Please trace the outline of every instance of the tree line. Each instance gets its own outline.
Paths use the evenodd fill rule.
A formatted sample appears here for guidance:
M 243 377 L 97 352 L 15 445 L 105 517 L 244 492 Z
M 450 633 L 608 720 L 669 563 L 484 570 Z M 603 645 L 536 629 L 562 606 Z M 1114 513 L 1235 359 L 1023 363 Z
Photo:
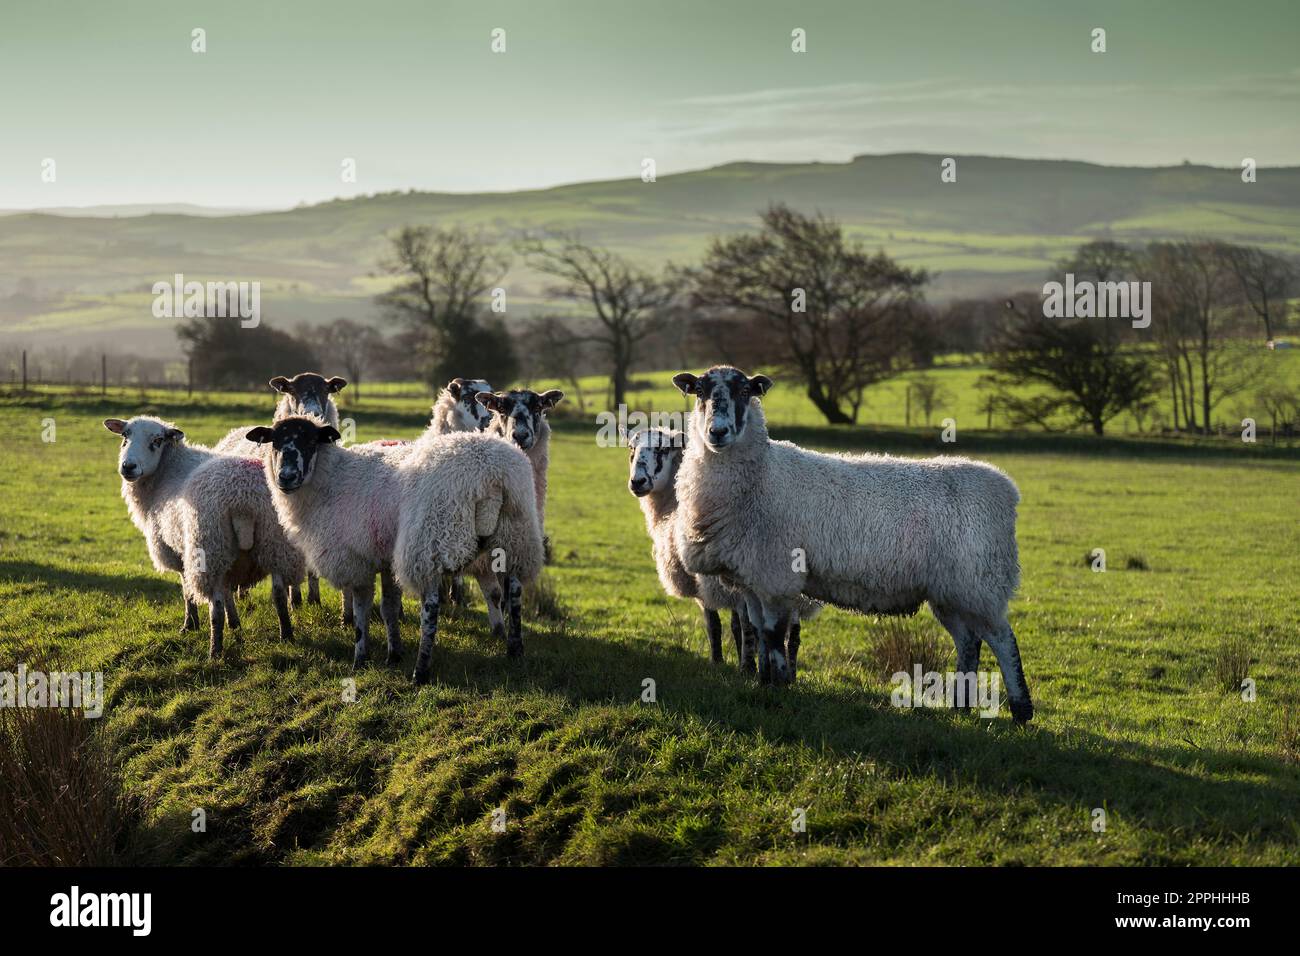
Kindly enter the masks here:
M 527 234 L 507 244 L 467 227 L 406 226 L 392 235 L 380 269 L 396 282 L 376 299 L 390 333 L 345 318 L 294 333 L 204 319 L 190 320 L 178 330 L 202 388 L 256 385 L 287 367 L 339 366 L 351 381 L 418 377 L 436 388 L 458 374 L 506 383 L 523 377 L 568 379 L 582 407 L 581 376 L 607 374 L 613 404 L 626 404 L 636 370 L 717 361 L 778 371 L 798 384 L 829 424 L 860 422 L 873 385 L 933 364 L 937 356 L 959 352 L 987 365 L 981 410 L 1011 427 L 1088 428 L 1100 435 L 1115 417 L 1128 411 L 1140 423 L 1204 434 L 1223 401 L 1250 388 L 1274 390 L 1263 404 L 1292 422 L 1291 393 L 1284 383 L 1263 384 L 1270 344 L 1290 326 L 1291 297 L 1298 293 L 1295 262 L 1260 248 L 1196 239 L 1132 246 L 1105 240 L 1089 242 L 1055 265 L 1046 279 L 1150 283 L 1153 323 L 1137 330 L 1122 318 L 1049 317 L 1038 290 L 934 305 L 924 299 L 933 274 L 868 248 L 830 217 L 776 204 L 761 212 L 757 230 L 713 239 L 697 264 L 649 269 L 573 233 Z M 517 261 L 545 279 L 544 297 L 557 308 L 510 323 L 505 276 Z M 942 391 L 923 378 L 908 389 L 927 417 Z

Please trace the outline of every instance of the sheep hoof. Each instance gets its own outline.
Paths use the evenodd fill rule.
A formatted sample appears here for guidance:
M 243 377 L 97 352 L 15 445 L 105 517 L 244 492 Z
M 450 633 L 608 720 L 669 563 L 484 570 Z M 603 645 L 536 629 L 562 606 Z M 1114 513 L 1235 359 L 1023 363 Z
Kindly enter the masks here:
M 506 654 L 508 658 L 518 659 L 524 657 L 524 648 L 522 643 L 513 643 L 511 644 L 507 644 L 506 650 Z
M 353 671 L 359 671 L 368 667 L 369 663 L 367 658 L 363 656 L 354 656 L 353 665 Z
M 412 679 L 414 684 L 418 686 L 426 685 L 430 683 L 430 672 L 427 668 L 422 670 L 418 668 L 413 672 Z
M 1011 699 L 1009 702 L 1013 720 L 1016 724 L 1022 724 L 1026 723 L 1032 719 L 1034 712 L 1032 702 L 1028 699 L 1021 700 Z
M 341 618 L 341 624 L 345 627 L 350 627 L 354 626 L 355 622 L 354 616 L 351 614 L 343 614 Z
M 387 665 L 396 665 L 401 663 L 403 659 L 403 653 L 399 650 L 395 651 L 391 650 L 387 653 L 386 662 Z
M 491 637 L 495 640 L 505 640 L 506 636 L 506 630 L 504 624 L 497 624 L 492 627 L 491 632 Z

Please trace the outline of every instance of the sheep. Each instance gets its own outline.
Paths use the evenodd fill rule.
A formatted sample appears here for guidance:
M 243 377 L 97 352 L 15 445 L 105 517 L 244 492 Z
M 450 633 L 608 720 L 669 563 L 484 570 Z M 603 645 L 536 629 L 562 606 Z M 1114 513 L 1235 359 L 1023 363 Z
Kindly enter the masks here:
M 1015 721 L 1030 721 L 1034 710 L 1006 609 L 1020 582 L 1015 527 L 1019 491 L 1008 476 L 990 464 L 950 456 L 916 460 L 877 455 L 828 455 L 769 439 L 761 399 L 773 382 L 763 374 L 751 377 L 731 366 L 715 366 L 700 376 L 684 372 L 673 377 L 674 385 L 696 401 L 689 422 L 691 432 L 677 480 L 681 516 L 674 533 L 684 567 L 693 574 L 718 574 L 744 588 L 751 615 L 761 626 L 759 671 L 764 683 L 783 684 L 791 677 L 782 643 L 799 594 L 863 613 L 911 614 L 926 601 L 957 647 L 957 670 L 965 674 L 978 670 L 981 639 L 989 644 L 999 663 Z
M 678 506 L 675 488 L 676 473 L 682 457 L 685 433 L 651 427 L 635 433 L 629 441 L 631 474 L 629 480 L 629 491 L 638 498 L 652 543 L 652 550 L 661 584 L 669 596 L 696 600 L 703 614 L 712 662 L 718 663 L 723 660 L 719 609 L 731 608 L 731 630 L 742 669 L 753 669 L 753 641 L 742 603 L 738 603 L 736 592 L 728 588 L 716 577 L 689 574 L 682 565 L 673 541 L 673 528 Z
M 492 388 L 486 380 L 456 377 L 444 388 L 433 406 L 429 432 L 438 435 L 463 431 L 468 432 L 485 430 L 492 419 L 490 408 L 476 400 L 479 394 L 492 394 Z
M 151 558 L 158 571 L 180 573 L 185 609 L 181 632 L 198 627 L 197 598 L 205 598 L 210 610 L 210 658 L 221 655 L 225 624 L 240 627 L 231 590 L 252 585 L 270 573 L 281 640 L 292 640 L 293 631 L 288 609 L 288 587 L 300 584 L 305 571 L 304 559 L 287 541 L 274 512 L 259 460 L 220 454 L 203 446 L 187 444 L 181 429 L 154 417 L 140 416 L 127 420 L 107 418 L 103 425 L 122 439 L 118 470 L 122 477 L 121 492 L 133 522 L 144 534 Z
M 629 441 L 630 463 L 629 491 L 638 498 L 644 515 L 661 584 L 670 596 L 695 599 L 703 612 L 712 661 L 722 662 L 721 624 L 718 612 L 722 609 L 731 609 L 731 631 L 742 670 L 753 672 L 755 638 L 742 595 L 714 575 L 691 575 L 685 570 L 676 549 L 674 530 L 678 509 L 676 480 L 687 438 L 687 433 L 663 428 L 648 428 L 636 432 Z M 790 642 L 794 648 L 798 648 L 801 619 L 811 619 L 821 607 L 806 599 L 800 601 L 791 623 Z
M 551 431 L 546 413 L 563 399 L 564 393 L 558 389 L 540 393 L 531 390 L 523 389 L 504 392 L 479 391 L 475 395 L 475 400 L 494 414 L 486 430 L 514 442 L 528 457 L 533 472 L 536 495 L 536 510 L 544 529 L 545 506 L 547 493 L 547 474 L 549 463 L 549 443 Z
M 300 372 L 291 379 L 283 376 L 276 376 L 269 381 L 269 386 L 281 394 L 274 413 L 274 421 L 292 415 L 310 414 L 317 415 L 337 429 L 339 422 L 338 410 L 332 396 L 347 386 L 347 380 L 340 377 L 327 378 L 316 372 Z M 262 451 L 260 447 L 246 440 L 245 435 L 252 426 L 243 426 L 230 430 L 214 447 L 215 451 L 247 457 L 260 457 Z M 319 580 L 316 574 L 309 570 L 307 577 L 307 602 L 320 605 Z M 345 594 L 343 612 L 343 624 L 351 624 L 349 603 Z M 301 594 L 295 591 L 294 598 L 296 605 L 301 603 Z
M 456 377 L 441 391 L 432 408 L 430 423 L 424 434 L 439 435 L 462 431 L 470 432 L 483 430 L 491 420 L 493 414 L 474 398 L 480 392 L 491 392 L 491 385 L 485 380 Z M 378 440 L 352 446 L 353 450 L 368 454 L 380 454 L 395 463 L 404 459 L 411 451 L 414 442 L 405 440 Z M 465 604 L 462 579 L 458 576 L 450 576 L 445 583 L 446 597 L 454 604 Z M 352 595 L 347 589 L 342 592 L 344 624 L 353 624 Z M 399 594 L 398 619 L 403 619 Z
M 546 413 L 565 397 L 561 390 L 551 390 L 540 394 L 532 390 L 521 389 L 502 392 L 478 391 L 473 397 L 480 405 L 491 412 L 491 420 L 486 428 L 487 432 L 513 442 L 527 457 L 532 470 L 535 493 L 536 512 L 543 531 L 543 554 L 550 554 L 550 541 L 545 535 L 545 510 L 548 482 L 550 428 Z M 498 585 L 499 577 L 489 566 L 486 559 L 480 559 L 469 569 L 480 585 L 488 611 L 489 623 L 495 638 L 505 633 L 505 623 L 502 611 L 502 596 Z
M 459 572 L 482 555 L 491 555 L 510 617 L 507 656 L 522 656 L 521 605 L 522 587 L 537 577 L 542 563 L 541 535 L 528 461 L 518 449 L 494 436 L 476 432 L 422 437 L 400 461 L 337 446 L 339 431 L 316 417 L 293 416 L 248 432 L 249 441 L 272 446 L 263 460 L 276 511 L 290 538 L 334 585 L 353 589 L 355 618 L 354 668 L 364 666 L 368 657 L 368 625 L 376 573 L 387 575 L 421 599 L 421 637 L 413 678 L 417 684 L 428 682 L 439 608 L 439 586 L 443 574 Z M 389 662 L 401 661 L 402 651 L 395 612 L 386 589 L 382 611 L 387 629 Z

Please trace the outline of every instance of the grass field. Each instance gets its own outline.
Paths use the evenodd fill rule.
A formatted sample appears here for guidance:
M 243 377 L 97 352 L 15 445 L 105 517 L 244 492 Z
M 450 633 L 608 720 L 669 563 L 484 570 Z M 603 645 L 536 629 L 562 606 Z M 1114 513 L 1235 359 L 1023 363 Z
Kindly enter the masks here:
M 206 443 L 236 424 L 270 419 L 271 396 L 0 395 L 10 463 L 0 477 L 0 670 L 41 659 L 49 669 L 103 670 L 110 700 L 98 729 L 115 753 L 138 816 L 124 860 L 148 863 L 442 863 L 1288 864 L 1300 861 L 1300 606 L 1300 450 L 1230 443 L 1195 445 L 1075 436 L 1014 435 L 960 428 L 957 446 L 939 446 L 934 428 L 823 428 L 778 388 L 770 399 L 777 436 L 825 448 L 978 455 L 1000 465 L 1019 483 L 1022 589 L 1010 611 L 1039 713 L 1028 727 L 945 711 L 892 708 L 881 635 L 952 649 L 928 611 L 901 623 L 828 611 L 805 629 L 798 686 L 784 692 L 765 691 L 727 665 L 711 666 L 694 606 L 662 596 L 636 501 L 626 491 L 626 451 L 596 446 L 591 420 L 557 420 L 547 520 L 556 558 L 525 622 L 526 659 L 512 662 L 489 640 L 480 601 L 441 630 L 432 687 L 413 690 L 408 672 L 379 664 L 357 675 L 357 701 L 343 701 L 343 682 L 351 676 L 351 638 L 337 622 L 338 593 L 299 613 L 296 643 L 278 644 L 266 583 L 248 599 L 242 632 L 217 664 L 206 661 L 206 634 L 179 635 L 179 585 L 155 573 L 118 493 L 115 440 L 99 424 L 105 416 L 158 412 Z M 351 415 L 359 439 L 416 435 L 427 417 L 426 403 L 374 394 Z M 1248 704 L 1218 674 L 1244 644 L 1258 699 Z M 1108 571 L 1092 572 L 1084 556 L 1104 547 Z M 404 638 L 415 639 L 415 604 L 408 600 Z M 657 702 L 641 702 L 644 679 L 655 680 Z M 192 812 L 205 810 L 207 832 L 191 831 Z M 806 832 L 791 828 L 796 809 L 806 811 Z

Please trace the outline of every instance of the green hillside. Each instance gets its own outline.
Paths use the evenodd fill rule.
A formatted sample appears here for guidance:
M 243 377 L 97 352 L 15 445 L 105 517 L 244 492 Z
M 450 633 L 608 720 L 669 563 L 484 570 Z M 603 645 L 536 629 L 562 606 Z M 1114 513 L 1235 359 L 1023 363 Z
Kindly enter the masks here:
M 343 317 L 376 319 L 372 298 L 385 281 L 373 276 L 385 249 L 384 233 L 406 223 L 464 223 L 509 237 L 524 229 L 568 228 L 648 263 L 697 259 L 711 236 L 750 228 L 757 210 L 776 200 L 840 218 L 851 233 L 909 263 L 938 271 L 931 298 L 998 292 L 1038 282 L 1049 262 L 1088 238 L 1102 235 L 1136 241 L 1191 234 L 1210 235 L 1300 254 L 1300 167 L 1260 170 L 1257 183 L 1243 184 L 1238 170 L 1189 165 L 1161 168 L 1106 167 L 1077 162 L 959 156 L 956 183 L 941 183 L 939 155 L 860 156 L 850 163 L 771 164 L 741 163 L 660 178 L 653 184 L 632 180 L 586 183 L 534 191 L 482 194 L 394 193 L 267 213 L 217 216 L 162 214 L 108 218 L 24 213 L 0 216 L 0 342 L 49 345 L 75 331 L 77 344 L 135 345 L 153 352 L 174 352 L 174 339 L 149 312 L 151 283 L 183 271 L 187 279 L 260 280 L 264 319 L 278 325 Z M 506 279 L 515 313 L 525 315 L 542 303 L 542 283 L 520 263 Z

